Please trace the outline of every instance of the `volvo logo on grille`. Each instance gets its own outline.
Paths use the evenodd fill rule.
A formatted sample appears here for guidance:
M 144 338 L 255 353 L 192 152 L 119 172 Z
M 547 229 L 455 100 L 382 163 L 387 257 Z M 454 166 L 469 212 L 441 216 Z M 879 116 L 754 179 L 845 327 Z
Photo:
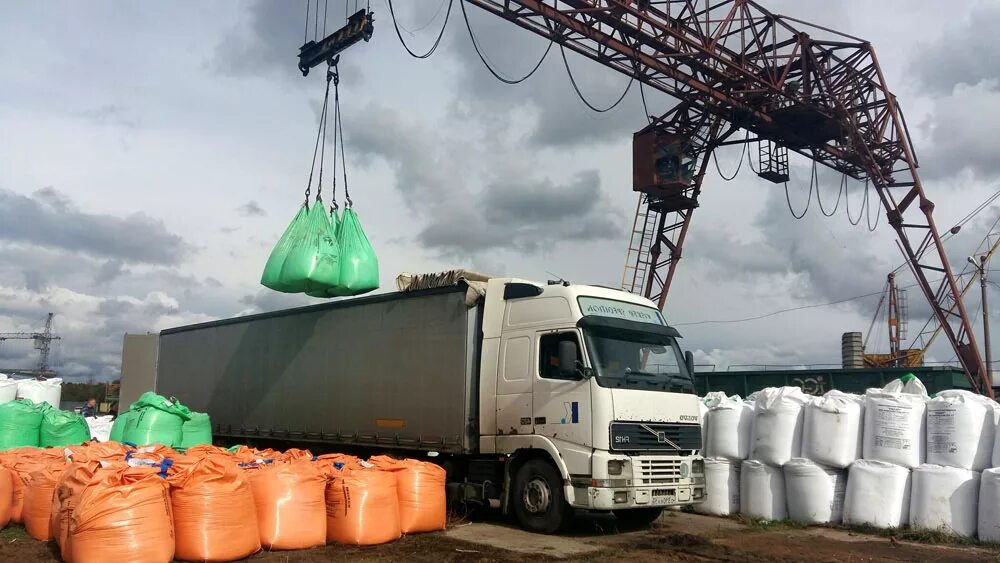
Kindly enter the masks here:
M 656 436 L 657 442 L 660 443 L 665 444 L 675 449 L 681 449 L 679 445 L 667 438 L 665 432 L 655 430 L 647 425 L 641 425 L 642 428 Z

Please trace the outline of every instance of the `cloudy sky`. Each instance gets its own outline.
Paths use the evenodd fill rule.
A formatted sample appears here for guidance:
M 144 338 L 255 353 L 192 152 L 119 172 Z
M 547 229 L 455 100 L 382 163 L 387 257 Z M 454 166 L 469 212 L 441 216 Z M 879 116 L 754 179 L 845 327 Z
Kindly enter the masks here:
M 311 298 L 273 293 L 257 283 L 269 251 L 302 200 L 323 89 L 322 72 L 303 78 L 294 65 L 303 32 L 305 1 L 228 2 L 9 2 L 0 7 L 0 331 L 38 330 L 47 312 L 56 312 L 55 368 L 68 378 L 117 378 L 122 335 L 314 302 Z M 575 95 L 555 49 L 532 78 L 516 87 L 500 83 L 480 63 L 456 2 L 439 49 L 429 60 L 412 59 L 399 44 L 384 0 L 375 0 L 376 32 L 372 42 L 352 47 L 340 63 L 349 186 L 364 226 L 379 255 L 382 288 L 391 288 L 398 273 L 463 267 L 542 280 L 553 274 L 577 282 L 619 286 L 636 199 L 630 185 L 630 134 L 646 124 L 637 88 L 613 112 L 594 114 Z M 844 207 L 827 219 L 814 203 L 801 222 L 790 216 L 783 188 L 757 179 L 745 166 L 731 183 L 711 169 L 666 311 L 704 365 L 832 363 L 839 361 L 841 331 L 868 329 L 878 296 L 791 312 L 748 322 L 694 323 L 745 318 L 877 292 L 901 258 L 883 217 L 874 233 L 849 223 Z M 769 9 L 871 39 L 907 118 L 939 225 L 947 229 L 997 190 L 996 125 L 1000 111 L 1000 3 L 973 0 L 761 1 Z M 469 22 L 490 62 L 508 78 L 526 73 L 546 47 L 534 35 L 469 6 Z M 394 2 L 407 44 L 420 53 L 432 43 L 447 13 L 436 0 Z M 607 105 L 619 95 L 628 79 L 570 53 L 569 62 L 582 90 L 594 105 Z M 949 242 L 949 251 L 959 262 L 975 248 L 999 212 L 991 207 Z M 0 367 L 32 366 L 37 358 L 25 342 L 0 343 Z M 797 212 L 806 204 L 809 167 L 794 158 L 790 197 Z M 919 330 L 927 310 L 915 288 L 910 292 L 911 334 Z M 721 151 L 718 164 L 728 176 L 740 160 L 738 148 Z M 826 174 L 820 186 L 828 208 L 836 197 L 837 179 Z M 329 29 L 343 24 L 344 2 L 329 1 Z M 673 100 L 647 92 L 651 112 L 667 111 Z M 847 196 L 856 217 L 863 193 L 850 181 Z M 937 346 L 932 357 L 943 362 L 953 357 L 949 348 Z

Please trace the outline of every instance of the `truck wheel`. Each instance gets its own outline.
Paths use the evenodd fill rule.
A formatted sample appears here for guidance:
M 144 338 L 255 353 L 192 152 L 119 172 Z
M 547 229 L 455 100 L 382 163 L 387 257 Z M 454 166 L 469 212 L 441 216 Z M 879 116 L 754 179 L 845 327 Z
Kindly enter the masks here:
M 649 526 L 659 518 L 663 511 L 663 508 L 638 508 L 634 509 L 622 510 L 613 512 L 620 525 L 624 528 L 635 529 L 645 528 Z
M 557 469 L 549 462 L 539 459 L 531 459 L 524 463 L 518 470 L 514 480 L 513 497 L 514 513 L 520 525 L 525 529 L 536 533 L 549 534 L 554 533 L 566 527 L 573 518 L 573 510 L 567 503 L 564 495 L 563 480 Z

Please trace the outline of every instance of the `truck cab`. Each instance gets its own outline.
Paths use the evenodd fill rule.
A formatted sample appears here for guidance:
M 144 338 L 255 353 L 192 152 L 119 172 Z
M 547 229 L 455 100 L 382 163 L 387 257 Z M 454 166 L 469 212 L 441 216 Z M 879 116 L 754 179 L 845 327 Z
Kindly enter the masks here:
M 578 509 L 614 512 L 621 520 L 653 521 L 665 507 L 699 502 L 704 494 L 703 460 L 700 456 L 701 436 L 691 363 L 681 352 L 677 340 L 680 335 L 666 323 L 660 311 L 647 299 L 617 290 L 561 282 L 544 285 L 522 280 L 493 278 L 487 284 L 483 314 L 479 419 L 480 453 L 505 456 L 502 506 L 529 530 L 550 534 L 564 526 Z

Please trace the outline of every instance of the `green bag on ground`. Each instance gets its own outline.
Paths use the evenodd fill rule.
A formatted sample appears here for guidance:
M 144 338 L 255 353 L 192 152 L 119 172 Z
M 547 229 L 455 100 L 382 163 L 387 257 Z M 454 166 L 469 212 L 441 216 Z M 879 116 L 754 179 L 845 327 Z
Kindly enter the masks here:
M 130 408 L 131 413 L 125 425 L 122 441 L 139 445 L 160 444 L 172 447 L 180 445 L 183 437 L 182 431 L 184 422 L 191 419 L 190 410 L 173 398 L 169 399 L 152 392 L 145 392 Z
M 122 442 L 124 437 L 124 432 L 127 421 L 132 412 L 131 410 L 124 411 L 126 412 L 121 413 L 114 419 L 109 437 L 109 441 Z
M 31 446 L 38 447 L 40 442 L 40 430 L 42 422 L 43 410 L 40 406 L 27 399 L 21 399 L 0 404 L 0 451 L 25 446 Z
M 362 228 L 357 215 L 353 208 L 348 207 L 344 210 L 337 235 L 340 248 L 341 267 L 339 284 L 328 291 L 328 295 L 336 296 L 359 295 L 377 289 L 379 285 L 379 278 L 377 257 L 367 237 Z
M 336 237 L 336 226 L 332 227 L 326 210 L 321 199 L 318 198 L 307 216 L 305 234 L 290 246 L 281 271 L 281 278 L 284 284 L 291 287 L 303 286 L 306 293 L 319 293 L 338 284 L 340 277 L 340 251 Z
M 181 448 L 186 449 L 197 445 L 208 444 L 212 444 L 212 429 L 209 414 L 191 411 L 190 414 L 190 420 L 184 422 L 182 428 L 182 435 Z
M 278 241 L 270 254 L 261 277 L 261 284 L 270 289 L 281 292 L 292 293 L 303 292 L 306 288 L 304 283 L 298 285 L 290 284 L 282 276 L 282 269 L 290 250 L 299 243 L 306 233 L 309 210 L 307 205 L 303 204 Z
M 91 440 L 90 428 L 81 414 L 52 408 L 45 411 L 43 415 L 40 430 L 40 439 L 39 446 L 44 447 L 57 447 L 80 444 Z

